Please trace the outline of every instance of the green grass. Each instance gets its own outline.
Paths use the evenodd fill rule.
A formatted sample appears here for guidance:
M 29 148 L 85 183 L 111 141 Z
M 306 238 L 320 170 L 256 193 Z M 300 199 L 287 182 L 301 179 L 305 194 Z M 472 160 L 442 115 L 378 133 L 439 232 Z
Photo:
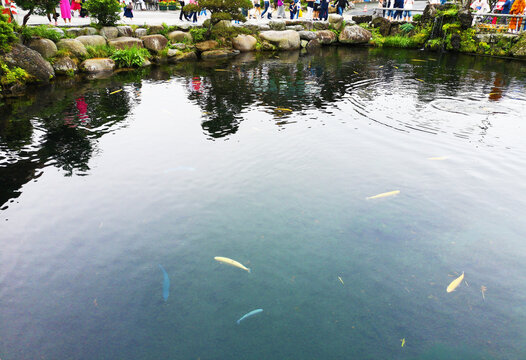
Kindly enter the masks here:
M 141 67 L 145 61 L 151 56 L 147 49 L 135 47 L 119 50 L 115 50 L 110 58 L 114 60 L 118 68 L 124 68 Z
M 28 40 L 35 36 L 52 40 L 52 41 L 57 42 L 65 36 L 53 30 L 47 25 L 40 25 L 38 26 L 27 26 L 22 29 L 22 36 L 24 40 Z
M 88 53 L 87 59 L 88 58 L 108 58 L 112 56 L 115 52 L 115 48 L 108 45 L 101 45 L 91 46 L 89 45 L 85 47 Z

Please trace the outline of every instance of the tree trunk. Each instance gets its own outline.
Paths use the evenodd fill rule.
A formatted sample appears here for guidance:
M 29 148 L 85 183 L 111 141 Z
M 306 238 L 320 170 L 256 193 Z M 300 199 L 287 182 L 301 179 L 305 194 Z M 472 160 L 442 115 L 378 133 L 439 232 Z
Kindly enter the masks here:
M 28 13 L 24 16 L 23 21 L 23 22 L 22 26 L 25 27 L 27 22 L 29 19 L 29 18 L 33 12 L 34 8 L 31 8 Z

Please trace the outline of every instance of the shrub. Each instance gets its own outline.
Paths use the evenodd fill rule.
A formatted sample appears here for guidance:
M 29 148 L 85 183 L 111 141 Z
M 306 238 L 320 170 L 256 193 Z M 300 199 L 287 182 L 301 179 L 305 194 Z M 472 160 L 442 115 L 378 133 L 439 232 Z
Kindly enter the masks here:
M 14 67 L 10 69 L 4 62 L 0 62 L 0 84 L 3 86 L 9 85 L 17 83 L 23 83 L 30 79 L 30 75 L 23 69 L 18 67 Z
M 414 29 L 415 29 L 415 26 L 410 23 L 405 23 L 400 26 L 400 29 L 402 33 L 406 34 L 410 32 Z
M 143 48 L 134 47 L 129 48 L 120 50 L 115 50 L 111 57 L 115 62 L 117 67 L 122 68 L 141 67 L 145 61 L 150 57 L 148 50 Z
M 415 22 L 419 22 L 421 20 L 422 16 L 421 14 L 416 14 L 413 16 L 413 19 Z
M 195 43 L 200 42 L 205 40 L 206 32 L 207 34 L 207 29 L 205 28 L 194 28 L 196 27 L 189 29 L 190 34 L 191 34 L 194 41 Z
M 90 13 L 92 17 L 96 18 L 98 23 L 103 26 L 111 26 L 115 25 L 120 18 L 119 14 L 122 10 L 121 6 L 117 0 L 87 0 L 83 5 L 86 10 Z
M 63 36 L 62 34 L 56 31 L 45 25 L 40 25 L 38 26 L 32 26 L 24 27 L 21 32 L 24 40 L 28 40 L 32 38 L 30 37 L 37 36 L 43 38 L 49 39 L 57 43 Z
M 10 48 L 10 44 L 17 40 L 15 34 L 14 36 L 14 31 L 13 24 L 7 22 L 7 17 L 3 15 L 0 15 L 0 51 L 9 51 Z M 2 9 L 1 5 L 0 9 Z

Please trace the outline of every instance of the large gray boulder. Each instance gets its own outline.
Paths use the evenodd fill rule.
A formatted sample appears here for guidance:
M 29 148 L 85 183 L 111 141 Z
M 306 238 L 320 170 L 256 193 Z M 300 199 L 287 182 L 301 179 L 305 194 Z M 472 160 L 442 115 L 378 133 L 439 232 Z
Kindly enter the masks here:
M 238 50 L 222 49 L 218 49 L 216 50 L 212 50 L 201 53 L 201 57 L 203 60 L 207 60 L 220 59 L 225 58 L 232 57 L 239 54 L 241 52 Z
M 286 29 L 286 21 L 284 20 L 270 20 L 268 24 L 271 30 L 282 31 Z
M 312 31 L 299 31 L 300 39 L 309 41 L 312 40 L 316 39 L 317 37 L 316 33 Z
M 76 72 L 77 72 L 78 69 L 76 64 L 71 58 L 67 57 L 63 57 L 55 60 L 53 64 L 53 68 L 56 74 L 61 75 L 70 75 Z
M 251 35 L 243 35 L 241 34 L 232 39 L 232 44 L 234 49 L 244 52 L 253 51 L 255 48 L 257 41 L 257 39 Z
M 81 29 L 80 35 L 94 35 L 98 34 L 98 30 L 92 27 L 85 27 Z
M 320 43 L 324 45 L 328 45 L 333 43 L 337 41 L 337 37 L 335 33 L 333 31 L 327 30 L 321 30 L 316 32 L 317 38 Z
M 144 28 L 136 28 L 134 32 L 134 36 L 140 38 L 147 35 L 148 33 L 148 29 Z
M 86 60 L 80 64 L 80 69 L 85 72 L 91 73 L 106 72 L 113 71 L 115 67 L 115 63 L 112 59 L 106 58 L 96 58 L 94 59 L 90 59 Z
M 3 56 L 3 60 L 5 63 L 12 67 L 16 66 L 22 68 L 38 82 L 48 83 L 50 79 L 54 77 L 55 73 L 50 63 L 45 60 L 40 53 L 25 46 L 20 44 L 14 44 L 10 52 Z
M 136 38 L 130 37 L 119 37 L 108 41 L 109 45 L 114 47 L 117 49 L 123 49 L 130 48 L 135 46 L 136 47 L 142 48 L 143 44 L 142 40 Z
M 68 35 L 76 37 L 77 36 L 81 35 L 81 33 L 83 29 L 78 27 L 74 27 L 70 28 L 66 28 L 65 31 Z
M 274 45 L 280 50 L 300 50 L 300 37 L 298 32 L 290 30 L 283 31 L 270 31 L 260 32 L 260 38 Z
M 113 39 L 118 37 L 119 33 L 117 27 L 102 27 L 102 28 L 100 31 L 100 35 L 104 36 L 107 39 Z
M 101 46 L 106 45 L 106 40 L 103 36 L 99 35 L 83 35 L 85 36 L 80 36 L 75 39 L 80 42 L 85 46 Z
M 64 49 L 70 52 L 76 57 L 83 57 L 88 55 L 88 53 L 84 45 L 79 41 L 75 39 L 61 39 L 57 44 L 57 48 L 60 50 Z
M 176 31 L 170 32 L 168 35 L 168 39 L 173 43 L 182 42 L 187 41 L 192 42 L 193 39 L 191 34 L 187 32 L 180 31 Z
M 143 42 L 143 46 L 149 50 L 151 50 L 156 53 L 162 50 L 167 46 L 168 42 L 168 41 L 163 35 L 157 34 L 155 35 L 147 35 L 140 38 Z
M 334 29 L 338 30 L 342 28 L 343 24 L 343 16 L 336 14 L 330 14 L 328 18 L 329 23 Z
M 129 37 L 133 36 L 133 29 L 129 26 L 117 26 L 118 34 L 119 37 Z
M 341 32 L 338 39 L 340 43 L 349 44 L 365 44 L 369 42 L 371 38 L 372 34 L 371 32 L 363 28 L 358 25 L 352 25 L 350 26 L 346 26 Z
M 329 23 L 325 21 L 315 21 L 317 22 L 313 22 L 313 28 L 316 30 L 327 30 L 329 27 Z
M 30 48 L 38 52 L 45 58 L 50 58 L 54 56 L 57 52 L 57 47 L 53 41 L 45 38 L 34 38 L 29 41 L 28 46 Z

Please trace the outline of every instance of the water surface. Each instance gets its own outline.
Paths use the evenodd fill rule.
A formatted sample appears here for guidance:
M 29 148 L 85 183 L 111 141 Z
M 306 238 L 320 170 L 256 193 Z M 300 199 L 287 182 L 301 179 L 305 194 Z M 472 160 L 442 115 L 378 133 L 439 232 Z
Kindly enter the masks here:
M 526 246 L 524 241 L 526 208 L 526 153 L 524 120 L 526 72 L 522 63 L 508 60 L 401 51 L 331 48 L 317 54 L 244 55 L 227 62 L 200 63 L 148 69 L 81 84 L 69 79 L 16 100 L 5 101 L 0 110 L 0 359 L 22 359 L 516 359 L 526 357 Z M 213 261 L 214 255 L 232 258 L 251 268 L 251 273 Z M 466 279 L 454 293 L 445 293 L 446 286 L 463 271 Z M 397 196 L 371 200 L 366 197 L 399 189 Z M 260 307 L 264 312 L 235 324 L 242 315 Z M 161 264 L 171 279 L 166 300 Z

